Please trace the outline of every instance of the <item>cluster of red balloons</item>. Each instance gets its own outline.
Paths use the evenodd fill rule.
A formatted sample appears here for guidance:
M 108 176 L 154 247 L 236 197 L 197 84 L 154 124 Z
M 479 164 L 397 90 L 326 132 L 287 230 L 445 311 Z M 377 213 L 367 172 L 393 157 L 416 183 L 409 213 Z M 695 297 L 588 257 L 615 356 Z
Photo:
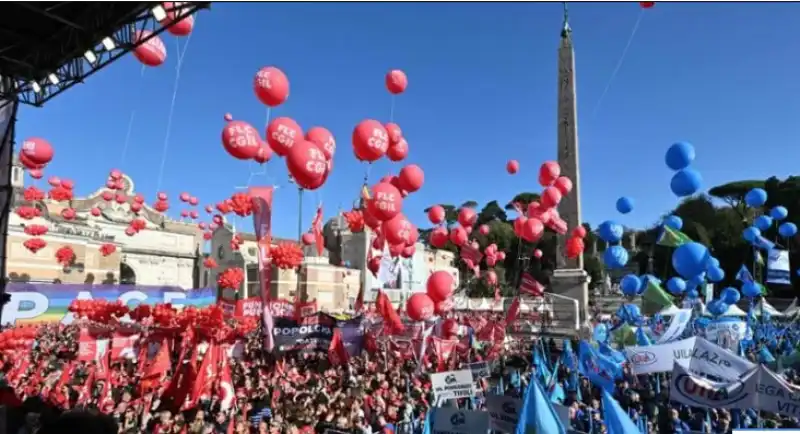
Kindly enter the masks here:
M 23 245 L 26 249 L 35 254 L 40 250 L 47 246 L 47 243 L 43 239 L 39 238 L 30 238 L 23 242 Z
M 304 256 L 302 249 L 298 244 L 289 242 L 284 242 L 270 248 L 270 254 L 272 262 L 277 268 L 286 270 L 298 268 L 302 263 Z
M 208 269 L 212 269 L 217 268 L 218 264 L 214 258 L 208 257 L 206 258 L 205 258 L 203 262 L 203 266 Z
M 406 301 L 406 312 L 409 318 L 415 321 L 427 321 L 435 315 L 443 315 L 452 310 L 453 306 L 452 295 L 455 283 L 452 275 L 445 271 L 436 271 L 429 276 L 426 285 L 426 293 L 415 293 Z
M 24 232 L 28 235 L 35 237 L 41 236 L 46 234 L 49 230 L 47 226 L 38 224 L 32 224 L 24 226 Z
M 99 250 L 102 256 L 106 257 L 114 253 L 117 249 L 116 245 L 109 243 L 104 243 L 100 246 Z
M 43 200 L 45 196 L 44 192 L 38 188 L 34 186 L 28 186 L 23 192 L 23 197 L 25 201 L 30 202 L 37 202 Z
M 585 227 L 581 225 L 576 227 L 573 229 L 570 238 L 566 242 L 565 249 L 565 253 L 568 258 L 576 258 L 582 254 L 585 250 L 585 246 L 584 239 L 587 234 Z
M 74 187 L 74 182 L 67 179 L 63 179 L 53 176 L 48 179 L 48 183 L 51 187 L 48 193 L 48 197 L 52 200 L 57 201 L 69 201 L 73 199 L 74 195 L 73 189 Z
M 25 349 L 30 349 L 34 340 L 39 335 L 39 328 L 35 325 L 24 325 L 9 329 L 3 330 L 0 334 L 0 351 L 15 351 Z
M 62 265 L 67 266 L 72 264 L 76 257 L 74 250 L 69 246 L 61 246 L 55 253 L 55 257 L 57 262 Z
M 240 268 L 236 267 L 232 267 L 226 269 L 218 275 L 217 284 L 220 289 L 227 289 L 238 290 L 243 282 L 244 280 L 244 271 Z

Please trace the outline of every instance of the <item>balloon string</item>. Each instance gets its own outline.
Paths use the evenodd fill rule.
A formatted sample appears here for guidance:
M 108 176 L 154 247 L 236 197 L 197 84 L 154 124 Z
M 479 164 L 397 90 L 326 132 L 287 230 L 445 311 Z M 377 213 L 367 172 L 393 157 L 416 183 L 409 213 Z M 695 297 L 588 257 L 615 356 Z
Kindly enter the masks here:
M 124 167 L 131 136 L 132 136 L 132 129 L 134 122 L 136 111 L 135 104 L 134 107 L 131 111 L 129 121 L 121 155 L 121 159 L 120 168 Z M 142 80 L 145 72 L 146 66 L 142 65 L 140 76 L 140 84 Z
M 616 76 L 621 68 L 623 64 L 629 49 L 637 32 L 645 12 L 645 9 L 640 9 L 640 12 L 620 57 L 609 79 L 591 114 L 591 118 L 595 117 Z
M 395 95 L 391 95 L 390 110 L 390 122 L 392 122 L 394 121 L 395 101 Z
M 170 137 L 179 85 L 180 75 L 184 58 L 188 49 L 194 31 L 187 36 L 186 43 L 182 52 L 181 53 L 179 41 L 176 39 L 178 55 L 175 78 L 172 97 L 167 121 L 167 125 L 160 166 L 158 174 L 156 191 L 158 192 L 161 188 L 169 145 L 170 141 Z M 195 18 L 195 26 L 196 22 L 197 18 Z

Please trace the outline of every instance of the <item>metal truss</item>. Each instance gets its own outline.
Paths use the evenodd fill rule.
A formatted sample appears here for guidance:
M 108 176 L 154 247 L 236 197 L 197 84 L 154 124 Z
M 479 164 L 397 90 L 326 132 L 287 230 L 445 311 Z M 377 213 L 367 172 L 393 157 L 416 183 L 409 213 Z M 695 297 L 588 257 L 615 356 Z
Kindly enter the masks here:
M 142 2 L 142 10 L 129 19 L 124 20 L 112 35 L 98 35 L 92 46 L 81 46 L 78 40 L 86 38 L 75 35 L 67 38 L 62 42 L 65 46 L 62 52 L 70 54 L 64 56 L 67 61 L 55 70 L 33 81 L 15 77 L 10 77 L 15 81 L 12 89 L 0 90 L 0 99 L 17 99 L 20 103 L 40 107 L 46 102 L 78 83 L 83 83 L 85 79 L 149 40 L 163 32 L 183 18 L 194 14 L 200 9 L 209 8 L 211 2 L 176 2 L 176 6 L 161 9 L 167 13 L 176 12 L 176 18 L 167 26 L 160 25 L 150 8 L 158 7 L 161 3 L 153 2 Z M 153 34 L 139 41 L 135 39 L 137 31 L 148 30 Z M 99 21 L 104 18 L 101 10 L 94 19 Z

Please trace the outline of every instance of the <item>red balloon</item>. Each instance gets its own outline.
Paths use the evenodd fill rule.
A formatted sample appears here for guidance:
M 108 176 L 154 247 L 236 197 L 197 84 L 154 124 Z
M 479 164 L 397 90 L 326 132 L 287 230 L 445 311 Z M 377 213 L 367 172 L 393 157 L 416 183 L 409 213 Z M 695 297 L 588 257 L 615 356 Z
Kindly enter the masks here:
M 541 206 L 546 209 L 555 208 L 560 202 L 562 198 L 561 192 L 554 186 L 551 186 L 544 189 L 541 196 Z
M 539 220 L 535 218 L 528 218 L 523 225 L 522 238 L 529 242 L 535 242 L 540 239 L 544 232 L 544 227 L 543 223 Z
M 114 196 L 112 192 L 110 191 L 104 191 L 102 194 L 102 199 L 107 202 L 113 200 Z
M 182 210 L 180 213 L 181 217 L 184 218 L 188 218 L 189 216 L 189 212 L 186 210 Z
M 315 243 L 316 239 L 315 235 L 310 233 L 304 233 L 302 236 L 302 243 L 307 246 L 309 246 Z
M 43 177 L 43 173 L 41 169 L 30 169 L 28 173 L 29 173 L 30 177 L 34 179 L 40 179 Z
M 184 192 L 179 195 L 179 197 L 180 201 L 185 203 L 189 201 L 191 196 L 190 195 L 189 193 Z
M 113 180 L 118 180 L 122 178 L 122 172 L 117 169 L 112 169 L 109 174 L 109 177 Z
M 413 257 L 415 253 L 415 246 L 413 245 L 408 245 L 403 248 L 403 249 L 400 255 L 404 258 L 408 259 Z
M 387 152 L 389 141 L 388 133 L 382 124 L 376 120 L 368 119 L 359 123 L 356 127 L 353 132 L 352 140 L 355 154 L 358 159 L 362 161 L 373 162 L 378 160 Z
M 139 204 L 144 203 L 145 199 L 143 195 L 139 193 L 137 193 L 134 197 L 134 202 L 139 203 Z
M 401 128 L 395 123 L 391 122 L 384 125 L 389 137 L 390 146 L 399 142 L 403 137 Z
M 521 216 L 514 220 L 514 231 L 517 236 L 521 237 L 524 231 L 524 227 L 526 220 L 527 222 L 527 217 L 523 216 Z
M 389 159 L 394 162 L 398 162 L 403 160 L 407 157 L 409 150 L 407 141 L 403 137 L 396 143 L 390 144 L 387 150 L 386 154 Z
M 428 279 L 426 285 L 426 293 L 431 300 L 438 301 L 445 300 L 451 296 L 454 285 L 454 279 L 452 274 L 446 271 L 440 270 L 431 274 Z
M 67 179 L 61 179 L 61 184 L 60 182 L 61 187 L 66 188 L 64 189 L 72 190 L 74 187 L 74 181 Z
M 428 217 L 430 222 L 434 224 L 441 224 L 444 220 L 446 215 L 445 211 L 443 207 L 439 205 L 434 205 L 428 209 Z
M 264 104 L 270 107 L 275 107 L 285 102 L 289 95 L 289 82 L 287 76 L 279 69 L 270 65 L 259 70 L 254 79 L 254 88 L 257 98 Z
M 60 186 L 61 182 L 60 178 L 59 178 L 55 176 L 51 176 L 48 180 L 48 184 L 53 187 L 57 187 Z
M 559 176 L 556 180 L 553 185 L 556 188 L 561 192 L 562 196 L 566 196 L 572 191 L 573 187 L 573 183 L 568 177 L 564 176 Z
M 32 170 L 38 169 L 42 169 L 46 166 L 42 164 L 37 164 L 30 160 L 24 153 L 20 152 L 19 155 L 19 159 L 21 164 L 26 168 Z
M 504 261 L 506 257 L 506 256 L 505 252 L 501 251 L 497 253 L 496 257 L 497 261 Z
M 444 227 L 437 227 L 431 232 L 429 237 L 429 241 L 431 245 L 437 248 L 443 248 L 446 244 L 448 240 L 448 230 Z
M 412 193 L 418 191 L 424 183 L 424 172 L 418 165 L 412 164 L 402 168 L 399 174 L 398 179 L 402 189 Z
M 553 183 L 560 175 L 561 169 L 558 163 L 554 161 L 547 161 L 541 165 L 538 178 L 539 182 L 542 187 L 547 187 L 553 184 Z
M 389 245 L 389 252 L 391 257 L 395 258 L 401 255 L 402 252 L 405 247 L 405 243 L 401 243 L 399 244 L 395 244 Z
M 190 197 L 189 200 L 189 204 L 192 206 L 197 206 L 199 202 L 199 200 L 195 197 Z M 142 201 L 143 203 L 143 199 L 142 197 Z
M 647 9 L 651 8 L 655 6 L 655 2 L 639 2 L 641 8 L 646 9 Z
M 226 113 L 224 116 L 224 120 L 227 122 L 229 122 L 233 120 L 233 118 L 231 114 L 230 113 Z
M 464 227 L 469 227 L 473 226 L 477 218 L 477 215 L 474 209 L 468 207 L 464 207 L 459 210 L 458 218 L 458 222 Z
M 426 321 L 434 315 L 434 303 L 429 296 L 423 293 L 414 293 L 408 298 L 406 305 L 406 312 L 409 318 L 415 321 Z
M 484 236 L 488 235 L 490 231 L 490 227 L 488 225 L 484 224 L 479 226 L 479 233 Z
M 130 227 L 129 227 L 125 229 L 125 234 L 128 236 L 132 236 L 136 234 L 136 230 L 134 228 Z
M 314 190 L 320 187 L 324 183 L 328 166 L 328 162 L 323 152 L 317 148 L 314 144 L 305 140 L 300 140 L 294 144 L 290 150 L 286 160 L 288 170 L 299 187 L 309 190 Z
M 268 125 L 266 138 L 269 145 L 279 156 L 286 156 L 295 143 L 303 138 L 303 133 L 299 124 L 292 119 L 287 117 L 280 117 L 272 120 Z
M 34 137 L 25 140 L 22 145 L 21 150 L 21 155 L 24 155 L 31 163 L 38 165 L 45 165 L 51 161 L 54 155 L 54 151 L 51 145 L 47 140 L 38 137 Z
M 587 234 L 587 231 L 585 227 L 581 225 L 574 228 L 572 232 L 572 237 L 584 239 Z
M 312 127 L 306 134 L 306 140 L 316 145 L 325 155 L 329 161 L 335 153 L 336 147 L 336 142 L 330 131 L 322 127 Z
M 90 211 L 91 215 L 95 217 L 99 217 L 101 214 L 101 209 L 97 207 L 93 207 Z
M 270 160 L 273 152 L 271 148 L 265 144 L 262 144 L 259 149 L 256 155 L 253 159 L 260 164 L 264 164 Z
M 565 251 L 566 256 L 571 259 L 576 258 L 582 254 L 585 248 L 584 241 L 580 238 L 573 237 L 567 240 Z
M 539 258 L 543 257 L 542 256 L 542 251 L 539 249 L 535 249 L 533 253 L 534 257 Z
M 225 150 L 233 157 L 242 160 L 249 160 L 256 156 L 261 146 L 261 139 L 259 133 L 253 126 L 246 122 L 242 121 L 232 121 L 227 123 L 222 132 L 222 144 Z
M 491 287 L 496 286 L 498 282 L 498 278 L 496 272 L 493 270 L 487 270 L 484 276 L 485 279 L 487 284 Z
M 412 225 L 403 214 L 400 213 L 390 220 L 386 221 L 382 226 L 382 232 L 387 242 L 392 245 L 399 244 L 408 245 L 411 238 Z
M 399 214 L 402 210 L 402 199 L 400 191 L 396 187 L 389 183 L 381 182 L 372 187 L 372 195 L 368 202 L 368 210 L 371 215 L 380 221 L 384 222 L 390 220 Z
M 398 94 L 403 93 L 406 89 L 408 84 L 408 80 L 406 75 L 403 71 L 395 69 L 388 72 L 386 76 L 386 86 L 388 91 L 392 94 Z
M 199 213 L 195 210 L 193 210 L 189 212 L 189 214 L 190 218 L 195 219 L 197 219 L 199 217 Z
M 369 210 L 369 202 L 366 208 L 362 211 L 364 219 L 365 225 L 374 231 L 377 231 L 382 223 L 382 222 L 375 217 Z
M 180 6 L 185 2 L 166 2 L 162 4 L 166 12 L 166 18 L 159 22 L 162 26 L 166 26 L 175 21 L 179 14 L 186 17 L 181 19 L 170 27 L 167 27 L 167 31 L 173 35 L 178 36 L 188 36 L 192 31 L 194 26 L 195 20 L 193 15 L 186 15 L 185 10 L 181 11 Z
M 205 211 L 210 214 L 211 213 L 213 212 L 213 207 L 211 205 L 207 205 L 205 208 Z
M 450 231 L 449 236 L 451 242 L 457 246 L 463 246 L 468 240 L 468 234 L 466 230 L 461 226 L 457 226 Z
M 134 56 L 144 65 L 153 67 L 162 65 L 166 59 L 167 53 L 165 45 L 158 35 L 154 35 L 144 43 L 140 42 L 152 35 L 149 30 L 143 29 L 135 32 L 134 39 L 136 47 L 133 52 Z
M 458 334 L 459 326 L 458 322 L 453 318 L 447 318 L 442 324 L 442 331 L 446 338 L 450 338 Z M 439 304 L 444 302 L 436 303 L 436 308 L 439 308 Z M 452 308 L 452 301 L 449 307 Z M 446 311 L 440 313 L 446 313 Z
M 118 193 L 115 197 L 115 201 L 119 204 L 122 204 L 127 202 L 127 197 L 126 195 L 122 193 Z
M 164 201 L 168 200 L 168 196 L 167 194 L 163 192 L 159 192 L 158 194 L 157 192 L 157 199 L 163 201 Z
M 519 169 L 519 164 L 517 160 L 511 160 L 507 162 L 506 169 L 508 173 L 513 175 L 517 173 Z

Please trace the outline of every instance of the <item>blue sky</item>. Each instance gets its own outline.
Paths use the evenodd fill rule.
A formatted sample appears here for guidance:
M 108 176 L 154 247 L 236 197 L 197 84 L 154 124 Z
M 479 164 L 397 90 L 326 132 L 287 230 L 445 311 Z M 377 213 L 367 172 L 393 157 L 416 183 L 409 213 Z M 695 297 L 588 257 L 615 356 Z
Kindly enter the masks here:
M 221 3 L 200 14 L 182 66 L 161 186 L 157 185 L 176 73 L 177 47 L 187 39 L 163 36 L 170 54 L 165 66 L 145 70 L 129 55 L 39 109 L 23 108 L 18 125 L 18 141 L 29 136 L 44 136 L 56 147 L 56 157 L 46 174 L 74 179 L 81 195 L 99 188 L 111 168 L 119 168 L 132 176 L 138 189 L 152 202 L 157 189 L 170 192 L 175 212 L 182 190 L 198 196 L 204 204 L 221 200 L 246 182 L 253 167 L 227 156 L 219 141 L 226 111 L 264 130 L 265 111 L 252 92 L 252 77 L 261 66 L 275 65 L 286 71 L 291 83 L 291 98 L 271 115 L 293 117 L 305 129 L 321 124 L 334 132 L 338 147 L 333 173 L 322 190 L 305 194 L 304 226 L 310 225 L 316 203 L 323 200 L 328 218 L 356 199 L 365 169 L 353 156 L 350 136 L 355 124 L 366 117 L 389 121 L 390 97 L 382 83 L 389 68 L 403 69 L 409 77 L 408 91 L 396 99 L 394 120 L 400 124 L 410 145 L 409 163 L 419 164 L 426 172 L 425 187 L 405 200 L 404 213 L 421 228 L 428 225 L 422 210 L 431 204 L 510 199 L 518 191 L 539 191 L 536 181 L 540 162 L 556 158 L 556 56 L 562 9 L 558 3 L 366 3 Z M 583 219 L 596 224 L 611 217 L 629 226 L 647 226 L 678 202 L 669 189 L 670 172 L 662 160 L 667 146 L 685 139 L 695 145 L 705 188 L 732 180 L 796 174 L 800 108 L 800 58 L 797 54 L 800 5 L 785 3 L 660 3 L 645 12 L 623 64 L 600 106 L 598 102 L 641 11 L 635 3 L 572 3 L 570 17 L 576 46 Z M 297 192 L 286 184 L 285 162 L 277 157 L 267 164 L 268 175 L 253 176 L 252 184 L 278 184 L 273 223 L 276 236 L 297 236 Z M 636 210 L 627 216 L 617 216 L 613 204 L 622 194 L 635 198 Z M 383 159 L 371 169 L 371 181 L 402 167 Z M 504 172 L 505 161 L 519 159 L 522 171 L 513 178 Z M 123 155 L 131 113 L 135 112 L 125 159 Z

